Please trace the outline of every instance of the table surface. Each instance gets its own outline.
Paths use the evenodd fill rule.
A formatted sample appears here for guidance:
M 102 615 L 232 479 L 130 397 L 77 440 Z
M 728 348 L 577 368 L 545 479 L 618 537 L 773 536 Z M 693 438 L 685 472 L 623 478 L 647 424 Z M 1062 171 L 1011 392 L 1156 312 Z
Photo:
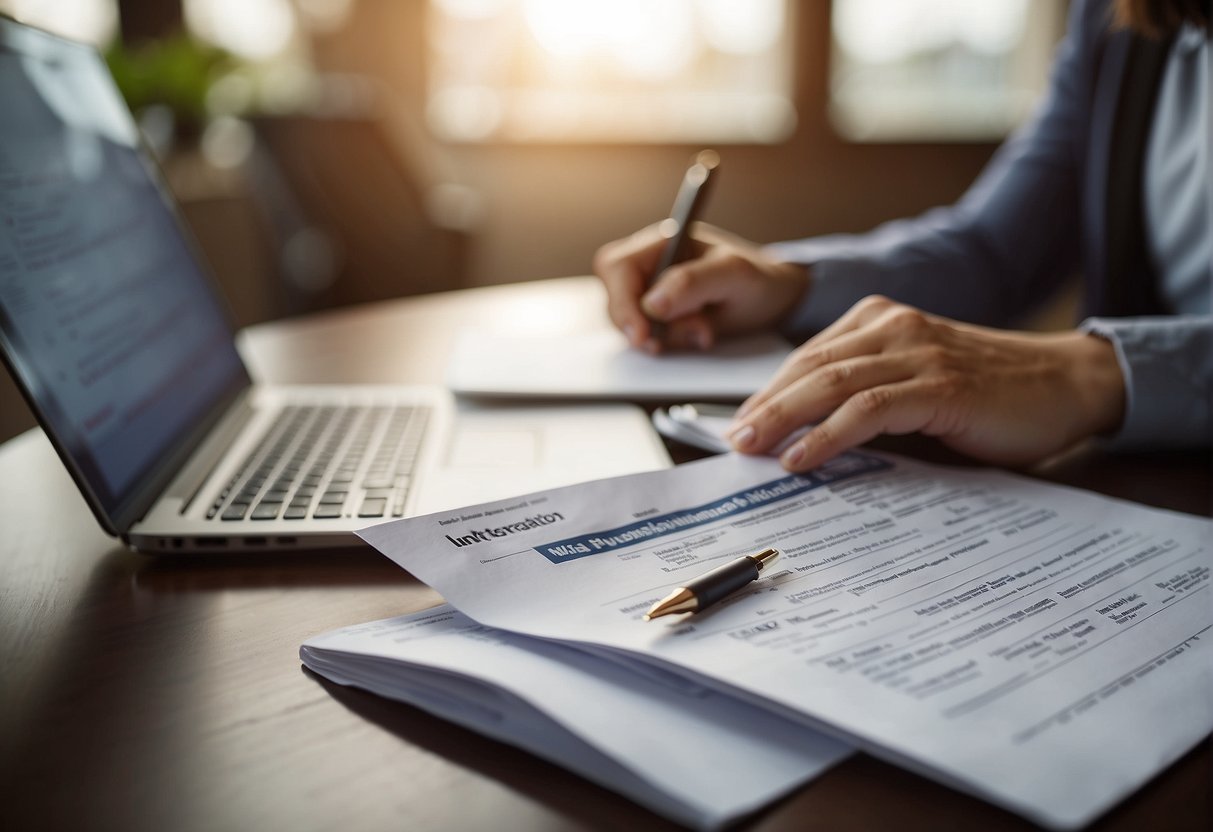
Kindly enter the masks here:
M 440 601 L 437 594 L 366 547 L 321 554 L 182 560 L 150 557 L 128 551 L 100 530 L 40 431 L 34 430 L 0 446 L 0 814 L 6 829 L 527 829 L 674 828 L 670 823 L 596 785 L 522 752 L 370 694 L 331 685 L 301 668 L 296 652 L 303 639 L 331 628 L 423 609 Z M 241 347 L 256 379 L 277 382 L 439 383 L 457 329 L 470 325 L 570 333 L 602 323 L 602 294 L 592 279 L 576 278 L 419 297 L 257 327 L 241 334 Z M 748 829 L 1031 829 L 1031 823 L 862 754 L 742 824 Z M 1211 501 L 1209 454 L 1178 453 L 1114 457 L 1087 450 L 1032 471 L 1036 476 L 1154 505 L 1208 515 Z M 1210 742 L 1206 741 L 1094 825 L 1099 830 L 1212 828 Z M 880 442 L 884 447 L 939 461 L 950 456 L 922 439 Z

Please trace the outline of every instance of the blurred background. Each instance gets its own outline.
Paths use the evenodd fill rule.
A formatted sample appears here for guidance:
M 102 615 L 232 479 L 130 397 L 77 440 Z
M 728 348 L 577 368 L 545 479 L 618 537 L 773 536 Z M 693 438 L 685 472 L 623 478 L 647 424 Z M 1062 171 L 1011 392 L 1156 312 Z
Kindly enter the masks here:
M 760 242 L 865 228 L 957 198 L 1005 135 L 1026 117 L 1044 86 L 1053 50 L 1064 29 L 1065 0 L 337 0 L 0 0 L 0 12 L 97 46 L 105 55 L 241 325 L 338 306 L 449 289 L 587 273 L 597 246 L 665 216 L 690 155 L 709 145 L 721 153 L 723 164 L 705 219 Z M 0 440 L 33 423 L 6 379 L 0 380 Z

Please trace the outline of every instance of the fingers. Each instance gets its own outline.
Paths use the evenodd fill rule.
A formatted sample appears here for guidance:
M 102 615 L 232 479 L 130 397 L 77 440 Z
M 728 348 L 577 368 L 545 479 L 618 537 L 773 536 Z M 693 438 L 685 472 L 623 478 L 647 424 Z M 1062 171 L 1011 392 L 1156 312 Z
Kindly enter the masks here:
M 882 298 L 870 298 L 853 307 L 833 325 L 793 353 L 765 389 L 749 399 L 728 435 L 735 449 L 750 453 L 769 452 L 785 441 L 779 459 L 788 470 L 805 471 L 880 434 L 920 432 L 979 459 L 1002 464 L 1020 464 L 1041 460 L 1123 417 L 1123 381 L 1111 372 L 1101 375 L 1097 367 L 1112 368 L 1105 345 L 1095 352 L 1084 335 L 1043 335 L 1000 331 L 949 321 Z M 1084 407 L 1098 415 L 1094 420 L 1083 417 Z M 1089 378 L 1100 377 L 1092 397 Z M 1041 420 L 1040 413 L 1057 413 L 1057 418 Z M 795 430 L 819 422 L 800 435 Z
M 671 285 L 675 287 L 675 298 L 682 298 L 678 288 L 684 278 L 678 276 L 674 269 L 668 269 L 654 288 L 659 299 L 655 305 L 641 300 L 651 298 L 650 277 L 669 239 L 657 223 L 624 239 L 602 246 L 595 258 L 594 268 L 606 287 L 608 296 L 608 313 L 612 321 L 625 335 L 632 346 L 654 354 L 667 350 L 705 350 L 711 347 L 715 339 L 712 323 L 699 305 L 680 304 L 680 311 L 672 313 L 661 297 L 670 297 Z M 658 332 L 652 321 L 659 321 L 666 325 Z M 670 272 L 675 272 L 673 284 L 669 280 Z
M 886 351 L 895 346 L 908 346 L 931 337 L 932 322 L 930 317 L 919 311 L 879 296 L 870 296 L 858 302 L 832 324 L 795 350 L 764 388 L 753 395 L 739 406 L 736 417 L 742 419 L 776 395 L 799 377 L 829 363 L 858 355 Z
M 715 344 L 715 334 L 712 324 L 706 315 L 700 313 L 685 316 L 668 322 L 665 327 L 665 332 L 661 346 L 666 349 L 677 350 L 709 350 Z
M 882 297 L 870 297 L 854 306 L 831 326 L 791 354 L 765 388 L 746 401 L 728 435 L 735 449 L 749 453 L 769 452 L 800 427 L 821 421 L 782 451 L 781 460 L 789 470 L 804 470 L 881 433 L 902 433 L 929 428 L 935 433 L 946 422 L 950 431 L 959 410 L 944 385 L 955 378 L 956 353 L 944 346 L 955 331 L 945 322 Z M 944 411 L 951 415 L 946 420 L 939 417 Z
M 903 434 L 923 429 L 935 419 L 938 402 L 931 384 L 920 379 L 869 388 L 848 399 L 827 418 L 787 448 L 781 456 L 781 463 L 790 471 L 804 471 L 818 466 L 840 453 L 866 442 L 881 434 Z
M 863 355 L 826 364 L 800 377 L 760 406 L 730 431 L 729 437 L 738 450 L 749 453 L 768 452 L 798 428 L 821 419 L 856 397 L 864 395 L 868 391 L 911 378 L 915 373 L 914 357 L 910 354 L 900 353 L 893 355 Z
M 601 248 L 595 259 L 595 271 L 607 286 L 609 316 L 633 346 L 655 353 L 667 348 L 706 349 L 722 334 L 750 331 L 772 325 L 796 303 L 810 279 L 806 268 L 766 257 L 758 246 L 698 222 L 693 229 L 693 257 L 667 269 L 649 284 L 667 241 L 659 223 Z M 654 321 L 666 326 L 654 327 Z
M 805 342 L 804 347 L 810 347 L 828 342 L 846 333 L 872 323 L 878 319 L 902 309 L 909 309 L 883 296 L 871 295 L 859 300 L 834 322 Z
M 657 225 L 652 225 L 626 238 L 609 243 L 600 248 L 594 257 L 594 270 L 603 282 L 608 295 L 608 313 L 614 325 L 624 333 L 632 347 L 643 348 L 651 339 L 652 334 L 649 319 L 640 307 L 640 299 L 647 289 L 650 276 L 667 241 Z
M 739 257 L 709 256 L 673 265 L 662 274 L 654 285 L 641 299 L 641 308 L 654 319 L 667 320 L 698 313 L 711 305 L 727 300 L 737 291 L 738 279 L 748 265 Z
M 872 355 L 881 352 L 884 342 L 884 335 L 879 329 L 865 328 L 846 332 L 831 341 L 818 344 L 807 343 L 790 354 L 764 388 L 746 400 L 738 410 L 736 416 L 738 420 L 743 419 L 777 396 L 792 384 L 805 379 L 820 368 L 863 355 Z
M 777 268 L 789 268 L 765 257 L 755 245 L 708 225 L 697 223 L 694 230 L 694 240 L 701 250 L 698 256 L 673 265 L 664 272 L 641 300 L 642 308 L 655 319 L 666 320 L 697 313 L 712 306 L 750 305 L 762 306 L 762 296 L 770 294 L 779 281 L 778 276 L 770 272 Z

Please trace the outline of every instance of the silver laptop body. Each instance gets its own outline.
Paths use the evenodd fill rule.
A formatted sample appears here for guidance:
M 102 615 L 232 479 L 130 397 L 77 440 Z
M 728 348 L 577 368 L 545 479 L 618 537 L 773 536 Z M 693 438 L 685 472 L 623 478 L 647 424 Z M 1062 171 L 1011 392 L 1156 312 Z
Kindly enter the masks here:
M 640 410 L 618 406 L 483 411 L 471 405 L 458 407 L 441 387 L 343 386 L 254 386 L 237 352 L 227 310 L 179 218 L 175 207 L 100 56 L 92 49 L 0 17 L 0 253 L 0 354 L 104 529 L 136 548 L 154 552 L 208 552 L 331 547 L 355 543 L 353 530 L 394 518 L 601 476 L 667 466 L 670 460 Z M 606 437 L 611 453 L 577 444 L 587 436 Z

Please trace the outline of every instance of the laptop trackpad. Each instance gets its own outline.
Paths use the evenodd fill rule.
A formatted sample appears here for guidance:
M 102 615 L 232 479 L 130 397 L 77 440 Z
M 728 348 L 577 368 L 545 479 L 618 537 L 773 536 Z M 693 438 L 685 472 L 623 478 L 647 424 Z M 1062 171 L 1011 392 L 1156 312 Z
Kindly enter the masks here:
M 541 441 L 538 429 L 505 429 L 497 430 L 486 427 L 470 427 L 456 430 L 445 467 L 449 469 L 484 468 L 530 468 L 540 463 Z
M 439 466 L 421 482 L 416 511 L 426 513 L 498 499 L 593 479 L 669 467 L 670 459 L 644 412 L 633 406 L 616 404 L 572 406 L 494 406 L 460 402 L 446 452 L 439 457 Z

